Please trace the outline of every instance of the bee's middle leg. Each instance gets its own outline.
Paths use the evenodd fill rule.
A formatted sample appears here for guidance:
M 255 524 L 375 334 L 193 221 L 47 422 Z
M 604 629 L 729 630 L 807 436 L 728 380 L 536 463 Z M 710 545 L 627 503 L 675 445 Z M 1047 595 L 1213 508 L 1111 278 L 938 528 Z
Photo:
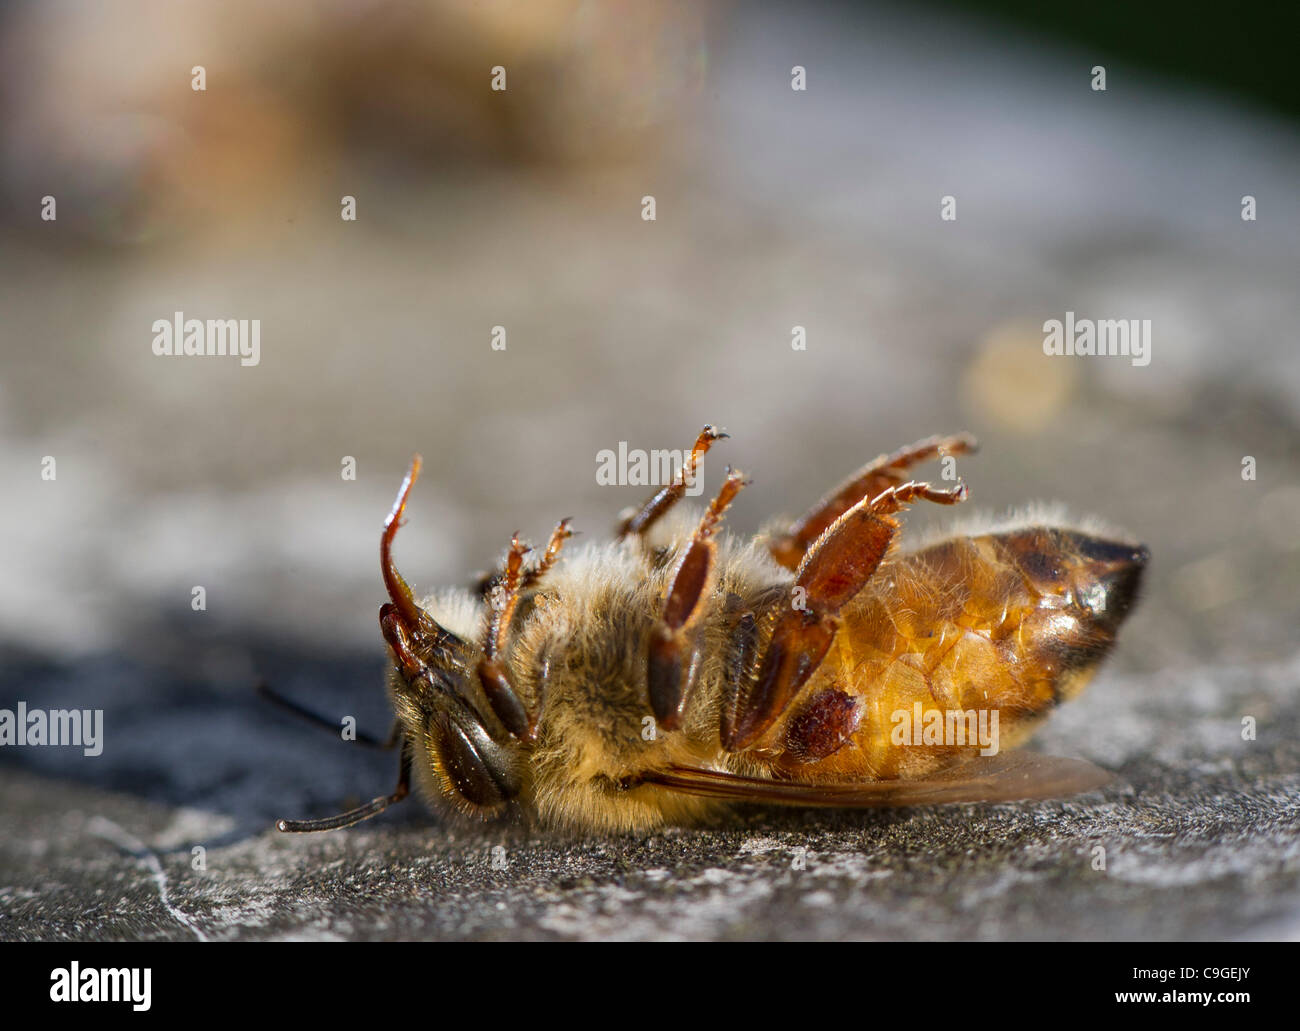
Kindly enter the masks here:
M 708 451 L 716 440 L 728 438 L 728 433 L 706 424 L 699 435 L 679 474 L 672 483 L 664 487 L 620 522 L 616 530 L 617 538 L 636 537 L 643 539 L 652 526 L 680 500 L 694 481 L 699 461 Z
M 808 551 L 798 567 L 792 587 L 792 605 L 778 616 L 764 651 L 752 687 L 742 678 L 736 679 L 734 703 L 723 708 L 720 740 L 727 751 L 739 751 L 755 743 L 789 706 L 828 653 L 839 624 L 839 611 L 863 589 L 877 570 L 900 527 L 893 515 L 917 499 L 952 505 L 965 499 L 968 491 L 962 482 L 952 489 L 938 489 L 927 483 L 911 481 L 888 488 L 874 498 L 863 498 L 836 519 Z
M 739 471 L 728 470 L 726 479 L 677 562 L 658 620 L 651 634 L 647 660 L 647 679 L 649 698 L 655 718 L 663 729 L 671 730 L 679 726 L 684 701 L 693 680 L 695 640 L 694 630 L 712 590 L 716 566 L 716 545 L 712 538 L 726 509 L 747 482 Z

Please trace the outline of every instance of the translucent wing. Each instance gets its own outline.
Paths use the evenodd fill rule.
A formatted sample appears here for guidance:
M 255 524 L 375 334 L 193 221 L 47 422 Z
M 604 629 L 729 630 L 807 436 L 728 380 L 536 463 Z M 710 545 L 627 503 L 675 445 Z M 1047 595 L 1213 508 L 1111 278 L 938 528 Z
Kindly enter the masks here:
M 990 802 L 1058 798 L 1096 789 L 1114 780 L 1112 774 L 1084 760 L 1047 756 L 1026 752 L 1009 752 L 965 761 L 924 778 L 905 780 L 846 782 L 820 782 L 766 779 L 678 765 L 643 775 L 638 779 L 681 793 L 742 802 L 849 808 Z

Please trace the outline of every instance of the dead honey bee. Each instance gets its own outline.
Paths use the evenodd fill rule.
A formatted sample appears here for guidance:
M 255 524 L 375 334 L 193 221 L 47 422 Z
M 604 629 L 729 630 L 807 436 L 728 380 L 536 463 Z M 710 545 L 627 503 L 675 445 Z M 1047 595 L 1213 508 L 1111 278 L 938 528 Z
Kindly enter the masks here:
M 350 826 L 407 797 L 413 779 L 430 800 L 481 818 L 526 812 L 553 826 L 592 831 L 641 830 L 708 819 L 736 802 L 828 807 L 904 805 L 1055 797 L 1096 788 L 1110 775 L 1083 761 L 1001 751 L 1021 743 L 1052 708 L 1081 689 L 1110 649 L 1137 595 L 1148 549 L 1043 518 L 961 532 L 909 550 L 898 547 L 899 513 L 917 500 L 952 506 L 968 497 L 964 482 L 945 489 L 904 476 L 916 463 L 975 450 L 969 435 L 930 438 L 871 461 L 794 523 L 745 541 L 718 532 L 725 511 L 748 480 L 732 469 L 702 516 L 676 507 L 720 431 L 705 426 L 676 479 L 622 521 L 613 540 L 568 548 L 569 520 L 561 521 L 538 558 L 515 535 L 499 569 L 479 589 L 437 593 L 419 602 L 393 562 L 392 546 L 421 463 L 416 455 L 382 531 L 379 556 L 387 595 L 378 617 L 392 664 L 387 686 L 397 719 L 391 742 L 400 748 L 400 776 L 394 792 L 334 818 L 278 822 L 280 831 L 318 831 Z

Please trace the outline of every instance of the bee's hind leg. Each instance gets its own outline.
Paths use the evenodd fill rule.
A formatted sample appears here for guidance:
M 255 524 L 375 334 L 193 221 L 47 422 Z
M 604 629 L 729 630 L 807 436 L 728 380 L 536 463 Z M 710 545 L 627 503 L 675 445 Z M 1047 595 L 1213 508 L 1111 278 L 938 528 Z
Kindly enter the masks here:
M 649 698 L 655 718 L 663 729 L 672 730 L 679 725 L 683 703 L 691 685 L 694 669 L 695 627 L 713 585 L 716 563 L 716 545 L 712 538 L 725 511 L 747 482 L 741 473 L 729 469 L 723 484 L 679 558 L 656 625 L 652 630 L 647 659 L 647 678 Z
M 916 464 L 936 458 L 952 455 L 972 453 L 978 448 L 976 440 L 969 433 L 950 436 L 935 436 L 913 443 L 891 454 L 880 455 L 857 472 L 823 499 L 770 543 L 769 548 L 773 558 L 781 565 L 791 570 L 797 569 L 809 548 L 836 519 L 864 499 L 875 498 L 888 488 L 901 485 L 904 481 L 903 472 Z
M 961 483 L 951 489 L 938 489 L 927 483 L 910 481 L 887 488 L 873 498 L 862 498 L 830 524 L 800 562 L 792 585 L 794 604 L 779 614 L 759 664 L 758 675 L 751 688 L 746 677 L 737 679 L 733 704 L 723 707 L 720 738 L 726 751 L 739 751 L 755 743 L 788 707 L 824 659 L 837 632 L 839 611 L 865 586 L 879 566 L 900 527 L 893 515 L 917 499 L 950 505 L 966 499 L 968 489 Z

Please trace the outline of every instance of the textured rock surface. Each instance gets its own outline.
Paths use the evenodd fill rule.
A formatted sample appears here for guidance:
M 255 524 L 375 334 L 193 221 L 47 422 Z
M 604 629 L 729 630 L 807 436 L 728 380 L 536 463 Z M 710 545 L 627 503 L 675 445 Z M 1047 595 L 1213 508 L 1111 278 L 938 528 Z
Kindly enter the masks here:
M 112 938 L 702 938 L 1143 938 L 1294 937 L 1300 932 L 1300 798 L 1296 788 L 1299 660 L 1250 669 L 1208 670 L 1195 674 L 1114 677 L 1066 712 L 1042 741 L 1047 748 L 1089 755 L 1121 774 L 1106 791 L 1067 802 L 829 815 L 754 809 L 716 828 L 589 840 L 440 825 L 416 809 L 336 836 L 285 839 L 268 828 L 274 815 L 326 809 L 359 784 L 378 790 L 392 771 L 336 744 L 310 748 L 294 744 L 253 711 L 228 705 L 230 722 L 248 726 L 244 742 L 215 770 L 211 758 L 230 737 L 216 706 L 185 705 L 193 714 L 122 775 L 154 785 L 150 794 L 207 799 L 199 809 L 22 773 L 5 778 L 6 834 L 0 847 L 5 937 Z M 187 753 L 206 756 L 207 788 L 199 793 L 175 773 Z M 1254 743 L 1241 740 L 1240 715 L 1254 714 L 1265 729 Z M 205 847 L 206 871 L 193 870 L 192 844 Z M 1094 870 L 1097 846 L 1105 849 L 1105 871 Z
M 1294 129 L 1120 73 L 1104 96 L 1086 89 L 1090 55 L 1005 45 L 966 28 L 888 18 L 845 24 L 751 14 L 710 51 L 707 88 L 656 161 L 546 177 L 499 168 L 398 175 L 347 165 L 368 216 L 344 235 L 306 199 L 288 221 L 249 219 L 237 244 L 202 238 L 120 252 L 72 251 L 17 236 L 0 243 L 6 370 L 0 437 L 3 655 L 0 706 L 103 707 L 106 743 L 98 758 L 56 748 L 0 749 L 0 938 L 815 938 L 1300 938 L 1300 445 L 1300 303 L 1294 290 L 1300 225 L 1300 142 Z M 733 431 L 707 474 L 732 461 L 755 476 L 728 525 L 749 532 L 775 510 L 796 511 L 870 455 L 934 431 L 975 430 L 986 449 L 962 465 L 976 505 L 992 510 L 1046 495 L 1131 528 L 1154 552 L 1146 596 L 1105 673 L 1039 735 L 1043 750 L 1085 756 L 1119 773 L 1112 788 L 1065 802 L 832 815 L 751 809 L 722 826 L 638 838 L 562 839 L 517 829 L 446 826 L 414 804 L 344 834 L 288 839 L 270 829 L 275 817 L 324 814 L 390 788 L 394 762 L 298 724 L 254 699 L 255 678 L 381 734 L 387 725 L 375 615 L 377 529 L 411 450 L 428 461 L 398 556 L 418 586 L 467 581 L 518 528 L 538 539 L 563 514 L 595 534 L 645 491 L 594 483 L 593 454 L 603 447 L 684 447 L 706 420 Z M 263 318 L 263 363 L 255 369 L 163 363 L 148 353 L 149 322 L 179 309 Z M 1065 312 L 1154 321 L 1152 364 L 1044 358 L 1039 325 Z M 338 185 L 324 172 L 300 191 L 334 200 Z M 809 66 L 810 92 L 790 94 L 788 67 Z M 637 200 L 657 193 L 660 220 L 642 224 Z M 487 349 L 490 326 L 510 326 L 509 351 Z M 958 196 L 958 222 L 938 221 L 939 196 Z M 1259 222 L 1237 217 L 1245 193 L 1259 195 Z M 809 351 L 790 351 L 793 324 L 809 327 Z M 339 480 L 342 455 L 358 457 L 358 481 Z M 50 453 L 60 462 L 54 484 L 34 472 Z M 190 610 L 192 585 L 208 589 L 207 611 Z M 1242 480 L 1242 457 L 1257 459 L 1258 479 Z M 942 516 L 916 511 L 911 531 Z

